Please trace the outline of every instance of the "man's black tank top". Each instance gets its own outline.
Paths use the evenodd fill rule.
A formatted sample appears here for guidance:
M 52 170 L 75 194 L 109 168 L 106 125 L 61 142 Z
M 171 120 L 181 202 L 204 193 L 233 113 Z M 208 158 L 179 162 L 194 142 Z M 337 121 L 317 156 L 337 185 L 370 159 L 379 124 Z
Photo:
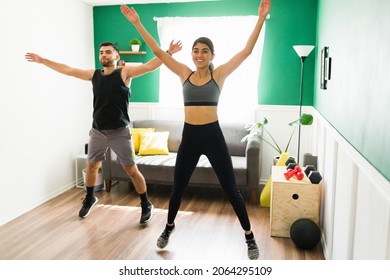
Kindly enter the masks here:
M 128 110 L 130 94 L 130 89 L 126 86 L 121 77 L 121 73 L 122 69 L 116 69 L 109 75 L 104 75 L 103 71 L 97 68 L 92 78 L 93 92 L 94 96 L 93 99 L 93 128 L 100 130 L 107 130 L 116 129 L 121 127 L 125 127 L 131 122 L 128 114 Z

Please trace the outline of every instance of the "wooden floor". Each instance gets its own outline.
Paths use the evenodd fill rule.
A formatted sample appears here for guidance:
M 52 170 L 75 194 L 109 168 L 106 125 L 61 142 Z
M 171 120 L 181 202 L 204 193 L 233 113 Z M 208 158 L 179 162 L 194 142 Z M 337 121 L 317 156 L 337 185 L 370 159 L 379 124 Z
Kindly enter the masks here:
M 172 234 L 168 245 L 163 251 L 156 248 L 156 241 L 165 226 L 170 188 L 162 186 L 149 187 L 149 196 L 155 207 L 153 220 L 145 226 L 139 225 L 140 211 L 140 199 L 127 183 L 120 183 L 113 186 L 111 193 L 103 192 L 96 193 L 99 200 L 88 217 L 84 219 L 78 218 L 78 212 L 85 194 L 84 190 L 73 188 L 65 193 L 18 218 L 0 227 L 0 260 L 164 260 L 247 260 L 246 246 L 243 231 L 230 205 L 220 190 L 189 188 L 182 202 L 182 207 L 176 219 L 176 229 Z M 270 237 L 269 218 L 269 208 L 246 204 L 257 243 L 260 249 L 260 259 L 269 260 L 325 260 L 320 244 L 308 251 L 298 249 L 289 238 Z

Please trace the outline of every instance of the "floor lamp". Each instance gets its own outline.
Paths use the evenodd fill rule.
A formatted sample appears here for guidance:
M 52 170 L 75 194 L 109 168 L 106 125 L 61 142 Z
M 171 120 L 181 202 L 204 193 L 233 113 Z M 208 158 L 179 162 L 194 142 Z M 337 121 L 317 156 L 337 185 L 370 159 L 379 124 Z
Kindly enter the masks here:
M 293 47 L 299 57 L 300 57 L 301 61 L 301 70 L 300 91 L 300 97 L 299 114 L 299 118 L 301 117 L 302 113 L 302 97 L 303 87 L 304 67 L 304 62 L 314 48 L 314 46 L 312 45 L 294 45 Z M 297 162 L 299 165 L 300 151 L 300 145 L 301 125 L 299 121 L 298 128 L 299 129 L 298 136 L 298 147 Z

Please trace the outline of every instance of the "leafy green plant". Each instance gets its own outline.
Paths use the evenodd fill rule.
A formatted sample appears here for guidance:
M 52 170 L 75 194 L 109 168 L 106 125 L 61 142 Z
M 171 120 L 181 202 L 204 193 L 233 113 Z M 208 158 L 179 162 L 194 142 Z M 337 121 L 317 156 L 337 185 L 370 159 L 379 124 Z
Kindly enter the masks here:
M 247 141 L 250 137 L 254 136 L 258 137 L 273 148 L 276 151 L 280 154 L 287 152 L 291 142 L 293 136 L 296 129 L 299 125 L 311 125 L 313 122 L 313 116 L 310 114 L 302 114 L 298 119 L 293 121 L 288 124 L 293 127 L 294 127 L 289 138 L 286 146 L 284 150 L 282 150 L 274 138 L 271 134 L 267 129 L 266 126 L 268 124 L 268 120 L 265 116 L 261 122 L 253 123 L 246 125 L 246 129 L 250 132 L 242 138 L 241 142 Z
M 130 45 L 140 45 L 141 47 L 142 43 L 139 39 L 135 38 L 131 40 L 129 44 Z

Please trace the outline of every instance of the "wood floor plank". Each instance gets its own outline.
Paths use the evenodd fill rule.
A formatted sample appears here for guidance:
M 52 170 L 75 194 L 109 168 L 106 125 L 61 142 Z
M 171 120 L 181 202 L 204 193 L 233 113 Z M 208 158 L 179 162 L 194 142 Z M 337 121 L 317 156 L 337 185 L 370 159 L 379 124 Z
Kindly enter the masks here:
M 0 227 L 0 259 L 9 260 L 131 260 L 247 260 L 247 255 L 244 234 L 239 222 L 230 204 L 221 190 L 190 188 L 185 193 L 176 221 L 176 230 L 172 233 L 168 246 L 163 250 L 157 249 L 156 242 L 165 226 L 170 193 L 170 186 L 149 186 L 149 196 L 155 207 L 153 220 L 145 226 L 139 224 L 141 211 L 139 197 L 127 183 L 119 183 L 114 185 L 110 193 L 104 192 L 95 193 L 99 200 L 89 216 L 82 220 L 77 216 L 85 194 L 83 189 L 74 188 L 8 223 Z M 269 219 L 269 208 L 264 208 L 248 203 L 247 208 L 254 234 L 260 250 L 260 259 L 271 260 L 324 260 L 320 243 L 313 250 L 302 250 L 296 247 L 289 238 L 276 238 L 270 236 Z

